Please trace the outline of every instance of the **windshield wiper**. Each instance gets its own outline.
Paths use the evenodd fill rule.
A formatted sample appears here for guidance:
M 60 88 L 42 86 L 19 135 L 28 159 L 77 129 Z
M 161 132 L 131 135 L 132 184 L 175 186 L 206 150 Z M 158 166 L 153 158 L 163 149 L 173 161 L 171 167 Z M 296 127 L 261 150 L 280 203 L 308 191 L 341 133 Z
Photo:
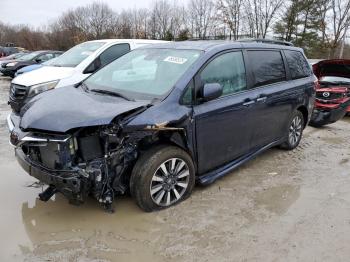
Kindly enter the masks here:
M 103 94 L 119 97 L 120 97 L 128 101 L 135 101 L 135 100 L 128 97 L 120 93 L 112 91 L 100 89 L 92 89 L 88 90 L 90 91 Z
M 75 88 L 82 87 L 83 90 L 87 92 L 88 90 L 89 92 L 89 89 L 85 83 L 83 82 L 81 82 L 74 85 Z

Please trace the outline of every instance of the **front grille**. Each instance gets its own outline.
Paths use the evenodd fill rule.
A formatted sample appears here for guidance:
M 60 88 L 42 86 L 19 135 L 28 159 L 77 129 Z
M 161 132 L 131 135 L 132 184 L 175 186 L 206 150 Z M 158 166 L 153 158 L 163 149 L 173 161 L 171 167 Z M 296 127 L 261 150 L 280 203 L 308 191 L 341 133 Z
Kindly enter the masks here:
M 14 101 L 23 100 L 26 98 L 27 94 L 27 92 L 28 88 L 25 86 L 15 84 L 11 84 L 10 91 L 10 100 Z
M 323 100 L 329 100 L 340 99 L 344 97 L 344 94 L 342 93 L 323 92 L 321 91 L 322 92 L 317 92 L 316 94 L 316 98 Z

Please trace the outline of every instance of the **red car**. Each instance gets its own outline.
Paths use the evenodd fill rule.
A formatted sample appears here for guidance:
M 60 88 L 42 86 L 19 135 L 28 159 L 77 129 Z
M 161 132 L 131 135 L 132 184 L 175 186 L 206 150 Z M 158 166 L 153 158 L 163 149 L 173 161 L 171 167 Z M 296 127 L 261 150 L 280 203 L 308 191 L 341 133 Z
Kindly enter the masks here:
M 319 84 L 316 91 L 316 98 L 314 110 L 310 123 L 311 126 L 317 127 L 333 123 L 344 117 L 348 113 L 350 113 L 350 60 L 338 59 L 332 60 L 323 60 L 313 64 L 313 69 L 314 73 L 319 80 Z

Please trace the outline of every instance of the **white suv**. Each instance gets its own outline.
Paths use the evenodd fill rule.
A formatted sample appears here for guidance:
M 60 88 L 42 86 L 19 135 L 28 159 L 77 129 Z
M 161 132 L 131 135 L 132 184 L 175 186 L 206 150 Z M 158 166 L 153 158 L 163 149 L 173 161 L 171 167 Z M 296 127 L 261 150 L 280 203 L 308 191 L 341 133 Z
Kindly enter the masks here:
M 135 39 L 107 39 L 105 40 L 97 40 L 85 42 L 75 46 L 53 61 L 49 66 L 45 66 L 36 70 L 20 75 L 14 79 L 11 84 L 9 103 L 14 111 L 18 111 L 29 99 L 38 94 L 51 89 L 66 86 L 74 85 L 80 82 L 99 69 L 128 52 L 141 46 L 152 44 L 166 43 L 168 41 Z

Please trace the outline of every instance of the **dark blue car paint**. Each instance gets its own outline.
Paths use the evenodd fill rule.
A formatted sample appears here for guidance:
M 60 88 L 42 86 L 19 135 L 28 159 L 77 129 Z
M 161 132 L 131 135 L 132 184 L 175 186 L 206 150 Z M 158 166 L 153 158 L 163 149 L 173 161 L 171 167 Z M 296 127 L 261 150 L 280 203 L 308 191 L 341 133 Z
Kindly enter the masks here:
M 141 108 L 147 105 L 147 102 L 129 102 L 118 97 L 108 96 L 90 92 L 86 92 L 80 88 L 69 87 L 52 90 L 51 92 L 44 93 L 34 97 L 29 103 L 25 105 L 21 112 L 21 118 L 20 127 L 25 130 L 43 130 L 52 132 L 65 133 L 74 128 L 81 127 L 104 125 L 108 125 L 115 117 L 129 111 Z
M 21 125 L 23 129 L 38 129 L 53 132 L 66 132 L 73 128 L 95 125 L 107 125 L 120 114 L 143 107 L 148 106 L 149 108 L 132 117 L 123 128 L 125 132 L 142 129 L 163 124 L 167 127 L 175 127 L 181 130 L 174 132 L 184 139 L 183 143 L 174 138 L 175 142 L 189 152 L 195 164 L 199 182 L 206 184 L 225 174 L 263 151 L 284 141 L 287 128 L 291 115 L 298 109 L 311 116 L 314 94 L 313 84 L 314 76 L 296 80 L 291 80 L 289 70 L 287 69 L 287 81 L 252 89 L 252 73 L 249 69 L 249 61 L 245 61 L 247 72 L 247 83 L 250 90 L 226 96 L 201 104 L 194 100 L 192 105 L 181 105 L 181 98 L 189 82 L 195 80 L 196 73 L 213 57 L 222 52 L 240 50 L 257 49 L 269 49 L 280 50 L 289 49 L 303 51 L 300 49 L 286 46 L 251 43 L 209 42 L 187 42 L 165 44 L 148 48 L 165 48 L 194 49 L 204 51 L 197 61 L 189 68 L 163 100 L 152 105 L 142 102 L 132 102 L 96 94 L 82 94 L 80 89 L 64 88 L 48 92 L 44 95 L 34 98 L 31 102 L 23 111 Z M 79 100 L 79 105 L 72 105 L 69 109 L 69 103 L 74 103 Z M 67 101 L 61 101 L 66 96 Z

